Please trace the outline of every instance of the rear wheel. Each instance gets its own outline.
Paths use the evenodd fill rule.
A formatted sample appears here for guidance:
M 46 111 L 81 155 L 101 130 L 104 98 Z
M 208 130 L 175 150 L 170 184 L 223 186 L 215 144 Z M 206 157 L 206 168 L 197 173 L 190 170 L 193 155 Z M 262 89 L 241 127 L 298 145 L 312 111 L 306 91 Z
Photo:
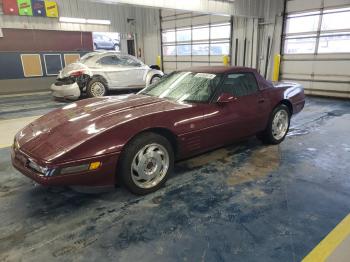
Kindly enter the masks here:
M 107 93 L 107 84 L 105 80 L 103 78 L 99 77 L 96 77 L 89 81 L 86 89 L 88 97 L 101 97 L 106 95 Z
M 169 174 L 173 171 L 174 161 L 174 155 L 172 147 L 169 141 L 164 137 L 155 133 L 148 132 L 139 135 L 132 140 L 126 147 L 123 152 L 120 159 L 119 174 L 126 187 L 133 193 L 141 195 L 147 194 L 158 190 L 166 181 Z
M 281 104 L 274 109 L 269 120 L 267 127 L 263 132 L 257 135 L 257 137 L 265 143 L 270 144 L 278 144 L 282 142 L 285 138 L 288 132 L 290 124 L 290 112 L 287 106 L 283 104 Z

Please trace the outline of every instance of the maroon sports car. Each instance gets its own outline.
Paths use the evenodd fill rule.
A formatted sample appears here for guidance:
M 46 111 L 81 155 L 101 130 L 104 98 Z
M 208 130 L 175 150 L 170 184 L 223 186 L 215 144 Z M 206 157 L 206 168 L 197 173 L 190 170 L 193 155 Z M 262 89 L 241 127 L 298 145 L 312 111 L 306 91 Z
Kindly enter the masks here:
M 254 69 L 237 67 L 203 67 L 174 72 L 136 94 L 88 99 L 73 103 L 49 113 L 28 125 L 15 136 L 12 152 L 12 162 L 15 168 L 38 183 L 45 185 L 104 187 L 114 186 L 119 180 L 131 191 L 137 194 L 146 194 L 160 188 L 173 170 L 175 160 L 186 158 L 233 142 L 243 138 L 255 135 L 266 143 L 277 144 L 283 141 L 288 131 L 291 116 L 301 111 L 305 104 L 303 88 L 295 83 L 278 83 L 274 85 L 259 75 Z

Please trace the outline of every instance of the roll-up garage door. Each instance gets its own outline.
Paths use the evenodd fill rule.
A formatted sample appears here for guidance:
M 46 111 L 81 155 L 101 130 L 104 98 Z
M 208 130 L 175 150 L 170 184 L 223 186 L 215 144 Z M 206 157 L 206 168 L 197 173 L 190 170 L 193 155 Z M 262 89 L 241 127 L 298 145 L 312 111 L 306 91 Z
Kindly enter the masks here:
M 285 23 L 281 78 L 284 80 L 290 80 L 302 83 L 304 85 L 306 94 L 326 96 L 343 97 L 350 98 L 350 8 L 349 1 L 339 0 L 315 0 L 311 1 L 297 0 L 287 1 L 287 15 Z
M 231 18 L 228 16 L 220 16 L 168 10 L 162 10 L 161 15 L 162 41 L 163 64 L 165 73 L 193 66 L 223 65 L 223 56 L 227 55 L 231 56 L 230 42 L 232 29 L 231 26 Z

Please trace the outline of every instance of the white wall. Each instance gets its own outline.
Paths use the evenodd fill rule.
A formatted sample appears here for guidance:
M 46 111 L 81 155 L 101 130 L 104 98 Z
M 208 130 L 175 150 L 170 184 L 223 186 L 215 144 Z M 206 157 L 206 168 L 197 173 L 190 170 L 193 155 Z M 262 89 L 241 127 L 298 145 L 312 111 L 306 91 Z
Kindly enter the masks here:
M 86 31 L 132 33 L 136 33 L 138 46 L 142 48 L 141 59 L 148 64 L 155 64 L 157 55 L 160 55 L 159 22 L 159 9 L 145 8 L 127 5 L 115 4 L 104 4 L 80 0 L 56 0 L 59 8 L 59 15 L 65 17 L 73 17 L 95 19 L 106 19 L 111 20 L 111 25 L 93 25 L 66 23 L 60 23 L 57 18 L 34 17 L 16 16 L 0 15 L 0 28 L 38 29 L 47 30 L 82 31 Z M 122 41 L 122 51 L 126 53 L 126 41 Z M 128 19 L 133 19 L 134 21 L 128 22 Z M 3 11 L 0 4 L 0 12 Z M 147 52 L 143 52 L 146 48 Z

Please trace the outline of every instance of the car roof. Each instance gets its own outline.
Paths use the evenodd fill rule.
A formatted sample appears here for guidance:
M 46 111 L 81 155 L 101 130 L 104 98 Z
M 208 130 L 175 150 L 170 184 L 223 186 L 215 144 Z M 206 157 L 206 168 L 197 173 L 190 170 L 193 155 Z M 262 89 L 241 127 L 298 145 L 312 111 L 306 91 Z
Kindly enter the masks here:
M 251 68 L 247 67 L 227 66 L 202 66 L 198 67 L 192 67 L 185 69 L 178 70 L 184 72 L 184 71 L 188 71 L 198 73 L 206 73 L 219 74 L 232 73 L 245 71 L 246 72 L 256 72 L 256 69 Z

